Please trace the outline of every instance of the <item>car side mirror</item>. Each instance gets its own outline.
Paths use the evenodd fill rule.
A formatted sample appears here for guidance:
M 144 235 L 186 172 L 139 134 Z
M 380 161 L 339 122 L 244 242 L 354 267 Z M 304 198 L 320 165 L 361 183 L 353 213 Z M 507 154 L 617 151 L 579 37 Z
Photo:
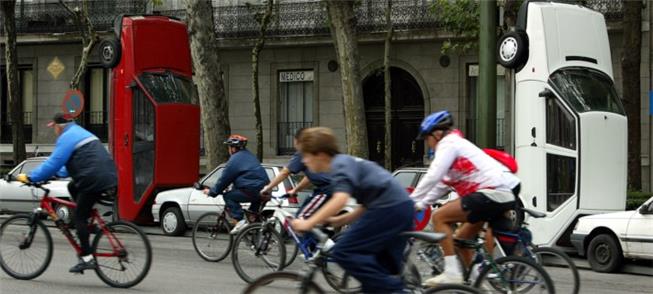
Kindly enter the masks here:
M 639 213 L 643 215 L 649 214 L 653 214 L 653 202 L 652 202 L 647 205 L 640 206 Z
M 8 174 L 4 176 L 4 180 L 8 182 L 14 181 L 13 180 L 13 176 L 10 174 Z
M 203 186 L 198 182 L 196 182 L 193 184 L 193 188 L 197 190 L 203 190 Z

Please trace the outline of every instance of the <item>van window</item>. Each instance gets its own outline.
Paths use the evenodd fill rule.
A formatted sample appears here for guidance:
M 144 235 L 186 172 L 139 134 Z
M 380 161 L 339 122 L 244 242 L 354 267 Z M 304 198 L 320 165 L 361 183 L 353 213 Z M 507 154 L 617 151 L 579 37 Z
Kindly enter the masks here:
M 607 75 L 598 71 L 586 68 L 574 67 L 558 70 L 550 76 L 549 82 L 568 104 L 580 113 L 584 112 L 593 111 L 611 112 L 623 115 L 625 114 L 622 104 L 618 97 L 616 90 L 612 81 Z
M 176 75 L 170 72 L 163 72 L 159 73 L 145 72 L 140 76 L 140 80 L 146 89 L 157 103 L 182 103 L 189 104 L 195 101 L 192 96 L 196 95 L 193 83 L 189 80 Z
M 546 99 L 546 141 L 547 143 L 574 150 L 576 149 L 576 131 L 575 118 L 566 110 L 558 98 L 552 97 Z
M 551 212 L 557 209 L 562 204 L 574 195 L 576 192 L 575 186 L 576 182 L 576 158 L 552 154 L 547 154 L 547 211 Z

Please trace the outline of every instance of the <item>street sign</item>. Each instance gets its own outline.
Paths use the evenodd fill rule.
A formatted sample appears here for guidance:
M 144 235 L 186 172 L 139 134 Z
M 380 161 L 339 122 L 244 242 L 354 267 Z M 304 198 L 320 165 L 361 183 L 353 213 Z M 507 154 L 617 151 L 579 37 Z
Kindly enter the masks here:
M 65 116 L 70 119 L 73 119 L 79 116 L 82 112 L 84 108 L 84 97 L 81 91 L 74 89 L 72 89 L 67 91 L 64 98 L 62 102 L 62 109 Z

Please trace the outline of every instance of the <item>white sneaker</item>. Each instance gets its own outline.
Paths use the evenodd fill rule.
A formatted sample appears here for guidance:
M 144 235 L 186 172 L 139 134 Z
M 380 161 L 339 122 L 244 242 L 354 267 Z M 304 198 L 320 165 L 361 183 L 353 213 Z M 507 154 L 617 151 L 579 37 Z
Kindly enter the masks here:
M 435 287 L 444 284 L 461 284 L 463 283 L 463 279 L 462 274 L 453 274 L 446 272 L 444 272 L 444 273 L 426 280 L 425 282 L 424 280 L 423 286 L 428 287 Z
M 236 234 L 243 228 L 248 224 L 246 220 L 244 218 L 236 223 L 234 227 L 230 232 L 230 234 L 234 235 Z

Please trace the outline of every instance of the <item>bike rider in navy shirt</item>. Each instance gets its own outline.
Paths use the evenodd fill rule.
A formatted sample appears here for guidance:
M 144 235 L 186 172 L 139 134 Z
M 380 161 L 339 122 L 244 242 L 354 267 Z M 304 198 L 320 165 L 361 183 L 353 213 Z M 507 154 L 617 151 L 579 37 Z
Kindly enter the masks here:
M 115 197 L 117 182 L 117 174 L 114 161 L 99 139 L 94 135 L 75 123 L 68 117 L 61 113 L 54 115 L 53 121 L 48 124 L 58 137 L 53 152 L 46 161 L 28 175 L 22 174 L 17 177 L 20 182 L 40 182 L 45 181 L 56 175 L 60 177 L 72 177 L 72 181 L 68 186 L 68 190 L 77 203 L 74 214 L 74 221 L 81 248 L 80 262 L 68 271 L 75 273 L 81 273 L 85 270 L 97 268 L 96 262 L 93 257 L 89 239 L 88 221 L 94 204 L 102 197 Z
M 204 193 L 211 197 L 215 197 L 223 192 L 229 185 L 233 184 L 233 189 L 223 194 L 224 201 L 229 210 L 231 215 L 237 222 L 231 232 L 232 234 L 236 233 L 247 224 L 240 202 L 250 202 L 249 210 L 254 212 L 258 211 L 260 203 L 259 191 L 270 182 L 265 170 L 254 154 L 246 149 L 247 141 L 246 137 L 239 135 L 232 135 L 223 143 L 229 147 L 229 152 L 231 156 L 226 165 L 219 180 L 216 183 L 214 187 L 205 189 Z
M 330 129 L 318 127 L 304 130 L 298 141 L 305 165 L 313 172 L 329 172 L 332 180 L 333 196 L 323 207 L 307 219 L 295 219 L 292 223 L 293 228 L 299 231 L 307 231 L 319 224 L 327 222 L 338 227 L 356 221 L 335 244 L 330 255 L 339 265 L 360 282 L 364 293 L 401 293 L 405 287 L 399 275 L 402 265 L 402 254 L 408 240 L 399 234 L 413 229 L 414 205 L 404 188 L 394 180 L 391 174 L 376 163 L 339 153 L 335 137 Z M 335 217 L 348 202 L 349 197 L 354 197 L 360 205 L 352 212 Z

